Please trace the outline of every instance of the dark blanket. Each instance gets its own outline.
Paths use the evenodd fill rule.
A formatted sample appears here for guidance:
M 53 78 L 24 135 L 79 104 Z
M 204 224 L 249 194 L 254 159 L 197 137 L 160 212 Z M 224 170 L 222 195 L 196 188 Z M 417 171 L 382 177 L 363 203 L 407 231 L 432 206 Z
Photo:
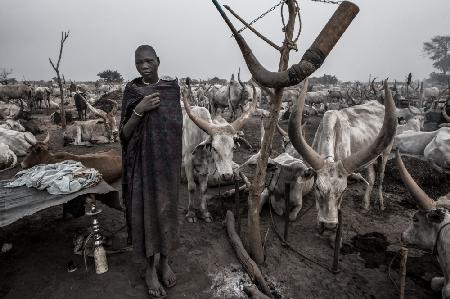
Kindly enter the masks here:
M 155 110 L 146 113 L 128 142 L 122 140 L 123 158 L 123 196 L 127 211 L 127 224 L 132 237 L 133 249 L 136 255 L 149 257 L 157 253 L 167 255 L 176 240 L 177 232 L 177 213 L 180 179 L 180 172 L 182 156 L 182 112 L 180 102 L 180 89 L 176 80 L 172 81 L 162 80 L 155 84 L 144 85 L 141 79 L 137 78 L 128 84 L 125 89 L 122 104 L 121 128 L 132 115 L 133 110 L 143 97 L 156 92 L 160 93 L 160 106 Z

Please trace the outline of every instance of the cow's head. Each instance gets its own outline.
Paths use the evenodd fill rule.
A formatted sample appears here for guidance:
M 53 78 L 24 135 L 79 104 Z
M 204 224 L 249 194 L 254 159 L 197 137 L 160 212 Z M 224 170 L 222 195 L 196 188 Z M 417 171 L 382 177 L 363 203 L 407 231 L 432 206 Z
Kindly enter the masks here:
M 233 152 L 238 142 L 243 139 L 239 134 L 239 132 L 245 124 L 248 119 L 256 108 L 256 100 L 255 97 L 250 108 L 231 124 L 219 116 L 215 117 L 213 123 L 209 122 L 202 118 L 198 117 L 192 113 L 191 106 L 187 100 L 190 96 L 191 89 L 188 82 L 188 93 L 181 95 L 186 113 L 195 124 L 209 135 L 208 138 L 195 147 L 192 153 L 194 157 L 194 164 L 198 164 L 196 168 L 197 172 L 204 173 L 205 161 L 212 162 L 207 165 L 214 165 L 216 169 L 208 171 L 211 173 L 217 171 L 222 180 L 227 181 L 231 179 L 233 175 L 232 163 L 233 157 Z
M 298 98 L 298 102 L 294 107 L 289 120 L 288 134 L 292 144 L 305 161 L 316 171 L 316 178 L 314 186 L 314 190 L 316 197 L 316 205 L 318 209 L 318 218 L 319 224 L 324 224 L 329 227 L 335 226 L 338 221 L 338 213 L 344 192 L 347 187 L 347 177 L 359 168 L 369 163 L 375 159 L 392 143 L 396 130 L 397 122 L 395 105 L 390 90 L 385 82 L 385 115 L 383 125 L 378 135 L 372 144 L 366 147 L 344 159 L 336 161 L 327 157 L 322 157 L 312 148 L 307 143 L 302 133 L 302 117 L 308 83 L 306 80 L 303 89 Z
M 118 108 L 118 104 L 115 101 L 108 99 L 107 100 L 113 103 L 113 107 L 110 112 L 106 112 L 100 109 L 98 109 L 94 107 L 87 101 L 85 101 L 87 106 L 94 114 L 102 119 L 103 119 L 106 133 L 111 142 L 113 142 L 117 141 L 119 131 L 118 129 L 117 122 L 115 116 L 116 113 Z
M 396 163 L 399 170 L 402 181 L 416 202 L 419 209 L 419 211 L 414 214 L 413 221 L 410 225 L 407 230 L 402 233 L 402 241 L 408 244 L 413 245 L 426 250 L 433 250 L 437 238 L 437 234 L 442 226 L 450 221 L 450 215 L 448 211 L 450 207 L 450 194 L 442 197 L 435 201 L 428 196 L 416 183 L 407 170 L 401 158 L 398 149 L 396 155 Z
M 27 139 L 27 140 L 32 146 L 27 150 L 27 154 L 21 164 L 21 168 L 26 169 L 32 167 L 39 164 L 46 164 L 49 160 L 50 154 L 48 150 L 48 145 L 50 137 L 48 132 L 46 137 L 43 141 L 33 142 Z M 25 136 L 26 139 L 26 135 Z

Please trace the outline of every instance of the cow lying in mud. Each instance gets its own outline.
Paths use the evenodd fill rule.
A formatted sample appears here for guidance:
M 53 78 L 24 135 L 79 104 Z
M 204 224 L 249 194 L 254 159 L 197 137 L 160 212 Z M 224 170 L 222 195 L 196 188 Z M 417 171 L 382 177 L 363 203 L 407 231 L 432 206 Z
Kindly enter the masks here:
M 212 218 L 207 208 L 206 193 L 209 176 L 215 176 L 218 180 L 229 181 L 233 178 L 233 151 L 240 137 L 238 133 L 242 128 L 256 107 L 256 101 L 254 96 L 250 108 L 231 124 L 220 116 L 212 118 L 207 108 L 195 106 L 191 108 L 187 100 L 190 95 L 182 95 L 184 105 L 185 113 L 183 117 L 183 163 L 182 168 L 185 172 L 187 178 L 189 194 L 189 198 L 188 211 L 185 218 L 189 222 L 197 222 L 197 217 L 194 206 L 195 200 L 195 195 L 197 188 L 197 182 L 200 188 L 200 217 L 207 222 L 211 222 Z
M 99 118 L 97 119 L 82 121 L 75 121 L 72 125 L 68 126 L 63 134 L 64 138 L 64 145 L 71 143 L 75 145 L 84 145 L 112 143 L 117 141 L 118 133 L 118 128 L 115 116 L 118 108 L 117 103 L 113 101 L 113 109 L 108 113 L 95 108 L 86 101 L 87 107 Z
M 115 150 L 111 150 L 106 152 L 99 152 L 91 154 L 77 155 L 66 152 L 49 153 L 48 145 L 50 138 L 48 133 L 46 137 L 43 141 L 37 141 L 30 147 L 26 156 L 21 163 L 21 167 L 25 169 L 32 167 L 39 164 L 51 164 L 60 162 L 66 160 L 72 160 L 80 162 L 85 166 L 89 168 L 95 168 L 100 172 L 104 180 L 108 183 L 112 183 L 120 179 L 122 172 L 122 162 L 121 153 Z
M 401 159 L 399 152 L 397 150 L 396 157 L 396 161 L 402 180 L 418 205 L 419 211 L 414 214 L 413 221 L 410 225 L 407 230 L 403 232 L 401 238 L 403 243 L 416 246 L 424 250 L 431 251 L 437 258 L 445 277 L 437 277 L 433 278 L 431 285 L 434 291 L 442 290 L 442 298 L 450 299 L 450 215 L 449 211 L 450 207 L 450 193 L 442 197 L 435 201 L 428 196 L 415 182 L 407 170 Z

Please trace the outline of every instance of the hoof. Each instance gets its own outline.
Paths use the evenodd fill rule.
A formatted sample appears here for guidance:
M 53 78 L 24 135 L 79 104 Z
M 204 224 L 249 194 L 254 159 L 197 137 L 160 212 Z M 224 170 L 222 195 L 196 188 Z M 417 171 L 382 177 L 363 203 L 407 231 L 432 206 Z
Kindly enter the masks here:
M 201 211 L 201 219 L 205 221 L 207 223 L 211 223 L 212 221 L 212 216 L 210 212 L 206 211 Z
M 190 211 L 186 214 L 185 218 L 187 222 L 192 223 L 196 223 L 197 221 L 197 217 L 195 216 L 195 212 L 191 211 Z

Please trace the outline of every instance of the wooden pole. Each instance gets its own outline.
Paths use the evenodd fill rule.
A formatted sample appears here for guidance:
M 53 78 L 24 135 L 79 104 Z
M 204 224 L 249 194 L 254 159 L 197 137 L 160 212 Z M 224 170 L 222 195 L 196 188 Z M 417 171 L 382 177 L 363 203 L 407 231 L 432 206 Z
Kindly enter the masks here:
M 289 220 L 290 208 L 290 185 L 289 183 L 285 183 L 285 195 L 284 193 L 285 201 L 285 212 L 284 239 L 286 242 L 288 239 L 288 234 L 289 224 L 290 218 Z
M 336 233 L 335 241 L 334 256 L 332 268 L 332 272 L 335 274 L 339 273 L 339 255 L 341 242 L 342 236 L 342 211 L 340 208 L 338 211 L 338 225 Z
M 400 264 L 400 299 L 404 299 L 405 297 L 405 289 L 406 269 L 407 259 L 408 253 L 408 249 L 403 247 L 400 250 L 401 261 Z
M 240 206 L 239 181 L 239 177 L 235 174 L 234 178 L 235 188 L 235 213 L 237 221 L 237 233 L 240 237 L 241 233 L 241 223 Z
M 263 277 L 261 272 L 257 264 L 251 258 L 245 249 L 243 245 L 241 240 L 237 234 L 235 230 L 235 221 L 234 216 L 232 212 L 228 210 L 226 217 L 226 225 L 229 238 L 232 246 L 239 260 L 246 271 L 250 277 L 259 287 L 262 292 L 267 296 L 272 297 L 270 290 L 266 282 Z

